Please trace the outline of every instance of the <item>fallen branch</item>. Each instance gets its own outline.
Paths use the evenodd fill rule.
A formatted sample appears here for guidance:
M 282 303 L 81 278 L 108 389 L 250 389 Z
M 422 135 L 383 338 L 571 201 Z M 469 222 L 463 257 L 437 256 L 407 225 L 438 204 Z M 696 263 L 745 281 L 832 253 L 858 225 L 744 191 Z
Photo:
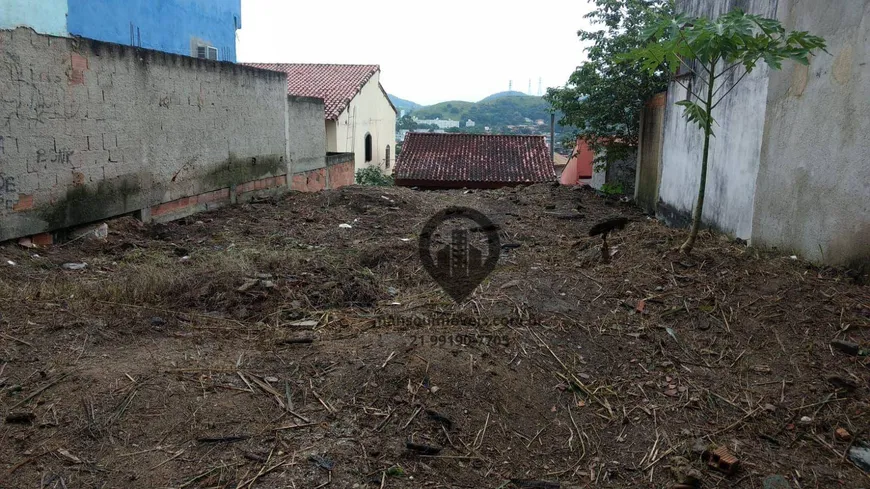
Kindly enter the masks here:
M 56 385 L 69 376 L 73 372 L 67 372 L 59 377 L 54 381 L 32 393 L 8 409 L 11 411 L 34 398 L 39 395 L 43 392 Z

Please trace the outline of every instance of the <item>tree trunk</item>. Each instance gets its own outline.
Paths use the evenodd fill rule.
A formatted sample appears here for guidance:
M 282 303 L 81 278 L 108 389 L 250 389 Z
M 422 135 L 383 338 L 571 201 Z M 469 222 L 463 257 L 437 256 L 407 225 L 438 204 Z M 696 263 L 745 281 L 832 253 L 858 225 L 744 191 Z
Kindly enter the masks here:
M 689 254 L 692 250 L 700 228 L 705 195 L 706 180 L 707 174 L 709 155 L 709 147 L 712 130 L 712 109 L 715 79 L 711 77 L 708 84 L 708 90 L 705 108 L 707 111 L 707 118 L 704 129 L 704 143 L 700 182 L 697 200 L 693 213 L 692 226 L 688 237 L 680 248 L 680 253 Z

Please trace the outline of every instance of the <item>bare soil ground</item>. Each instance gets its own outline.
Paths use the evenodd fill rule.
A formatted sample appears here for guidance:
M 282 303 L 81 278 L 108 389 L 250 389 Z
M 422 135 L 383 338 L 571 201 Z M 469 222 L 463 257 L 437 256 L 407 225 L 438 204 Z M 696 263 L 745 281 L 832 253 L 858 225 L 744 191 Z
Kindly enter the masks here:
M 677 488 L 678 472 L 698 471 L 702 488 L 761 488 L 763 477 L 779 473 L 795 488 L 870 488 L 870 476 L 843 456 L 851 444 L 834 436 L 841 427 L 860 440 L 870 438 L 869 359 L 830 348 L 831 340 L 870 341 L 870 291 L 842 271 L 815 267 L 780 251 L 751 249 L 714 233 L 703 232 L 692 256 L 675 253 L 686 231 L 670 229 L 623 203 L 603 199 L 590 191 L 538 185 L 510 190 L 421 192 L 400 188 L 347 188 L 225 208 L 165 225 L 144 226 L 128 218 L 112 221 L 107 241 L 80 240 L 36 251 L 9 244 L 0 249 L 0 412 L 0 488 L 245 488 L 588 487 L 625 488 Z M 465 303 L 457 305 L 428 277 L 417 258 L 417 234 L 430 215 L 449 205 L 473 206 L 498 223 L 505 249 L 495 270 Z M 593 223 L 618 214 L 633 221 L 609 240 L 616 252 L 610 264 L 598 262 L 598 240 L 585 236 Z M 733 475 L 706 466 L 694 447 L 725 447 L 741 461 Z M 88 263 L 82 271 L 62 268 L 68 262 Z

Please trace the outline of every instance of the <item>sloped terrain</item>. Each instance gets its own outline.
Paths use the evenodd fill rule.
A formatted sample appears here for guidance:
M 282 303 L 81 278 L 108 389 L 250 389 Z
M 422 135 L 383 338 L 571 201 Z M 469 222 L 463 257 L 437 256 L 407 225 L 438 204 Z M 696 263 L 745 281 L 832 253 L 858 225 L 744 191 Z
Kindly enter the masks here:
M 0 487 L 125 487 L 130 488 L 349 487 L 572 487 L 673 488 L 688 471 L 700 478 L 700 487 L 760 488 L 766 476 L 780 474 L 795 488 L 870 487 L 870 477 L 843 454 L 869 436 L 868 357 L 831 347 L 832 340 L 870 343 L 870 292 L 848 273 L 813 266 L 775 250 L 759 251 L 705 231 L 690 257 L 674 252 L 685 235 L 641 214 L 629 204 L 604 199 L 587 190 L 539 185 L 525 188 L 471 192 L 416 192 L 408 189 L 352 187 L 230 207 L 164 225 L 145 226 L 127 218 L 112 221 L 107 241 L 79 240 L 43 250 L 0 245 L 0 463 Z M 496 269 L 464 303 L 457 305 L 424 272 L 417 255 L 417 234 L 430 216 L 450 204 L 476 208 L 497 223 L 504 249 Z M 629 217 L 628 227 L 609 236 L 612 262 L 600 263 L 600 239 L 586 236 L 592 224 L 611 216 Z M 722 446 L 740 460 L 733 474 L 707 467 L 699 452 Z M 847 430 L 857 442 L 837 438 L 835 429 Z M 67 263 L 87 263 L 82 270 L 63 268 Z

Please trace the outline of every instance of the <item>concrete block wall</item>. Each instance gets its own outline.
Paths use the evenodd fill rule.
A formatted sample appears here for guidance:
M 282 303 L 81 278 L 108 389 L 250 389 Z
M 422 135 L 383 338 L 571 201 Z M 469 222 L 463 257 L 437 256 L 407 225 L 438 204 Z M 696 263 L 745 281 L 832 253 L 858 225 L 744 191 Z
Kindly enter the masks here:
M 285 74 L 94 41 L 40 35 L 29 29 L 0 30 L 0 241 L 69 227 L 186 199 L 196 196 L 195 204 L 208 205 L 220 201 L 222 196 L 236 193 L 239 185 L 259 181 L 259 189 L 287 184 L 288 150 L 303 154 L 318 150 L 316 143 L 290 139 L 289 117 L 291 102 L 287 99 Z M 295 127 L 323 126 L 322 111 L 311 121 L 301 112 L 293 118 Z
M 326 130 L 323 118 L 324 110 L 324 100 L 318 98 L 295 96 L 288 96 L 288 116 L 287 120 L 290 163 L 294 173 L 305 172 L 315 169 L 324 168 L 326 164 Z M 319 122 L 315 124 L 311 124 L 312 119 Z

